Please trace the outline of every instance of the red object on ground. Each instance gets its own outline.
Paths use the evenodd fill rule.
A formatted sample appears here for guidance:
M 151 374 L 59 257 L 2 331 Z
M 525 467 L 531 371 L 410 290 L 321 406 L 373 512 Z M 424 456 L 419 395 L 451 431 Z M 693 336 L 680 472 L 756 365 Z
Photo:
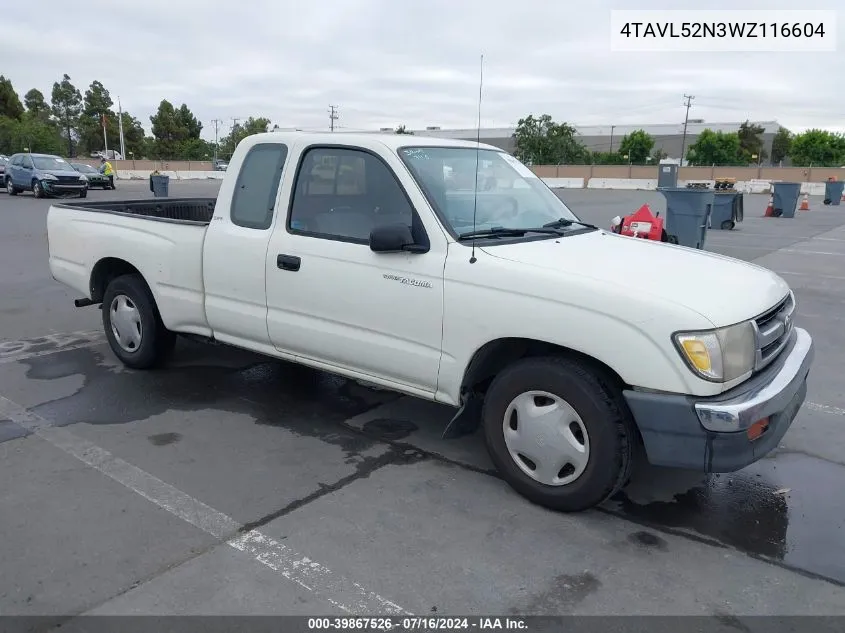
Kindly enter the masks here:
M 657 241 L 665 241 L 664 219 L 652 214 L 650 207 L 645 203 L 642 207 L 632 214 L 623 218 L 622 222 L 619 226 L 615 227 L 614 232 L 627 236 L 635 237 Z

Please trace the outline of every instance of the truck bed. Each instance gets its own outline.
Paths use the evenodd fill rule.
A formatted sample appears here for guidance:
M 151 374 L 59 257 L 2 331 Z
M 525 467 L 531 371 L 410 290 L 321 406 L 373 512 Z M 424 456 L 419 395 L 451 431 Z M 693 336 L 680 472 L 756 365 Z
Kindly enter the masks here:
M 159 198 L 140 200 L 56 202 L 48 210 L 47 225 L 50 269 L 54 279 L 76 290 L 80 297 L 92 297 L 92 281 L 98 277 L 97 265 L 132 267 L 140 272 L 152 291 L 167 327 L 173 330 L 204 334 L 208 331 L 205 315 L 203 273 L 203 247 L 205 236 L 214 212 L 216 201 L 210 198 Z
M 77 210 L 131 216 L 157 221 L 205 225 L 209 224 L 214 213 L 216 198 L 158 198 L 160 199 L 122 200 L 96 201 L 57 203 L 53 206 Z

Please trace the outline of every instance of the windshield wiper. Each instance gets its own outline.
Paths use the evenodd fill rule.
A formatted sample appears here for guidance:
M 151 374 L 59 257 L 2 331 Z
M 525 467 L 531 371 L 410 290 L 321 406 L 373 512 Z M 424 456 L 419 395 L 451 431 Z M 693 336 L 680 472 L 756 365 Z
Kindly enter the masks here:
M 543 227 L 546 228 L 559 228 L 572 226 L 573 224 L 577 224 L 583 227 L 592 229 L 601 230 L 597 226 L 590 224 L 577 220 L 573 220 L 562 218 L 558 218 L 560 219 L 544 224 Z
M 563 235 L 560 230 L 551 226 L 545 226 L 534 228 L 517 228 L 499 227 L 462 233 L 458 235 L 458 240 L 462 241 L 475 238 L 492 237 L 519 237 L 524 236 L 527 232 L 556 235 Z

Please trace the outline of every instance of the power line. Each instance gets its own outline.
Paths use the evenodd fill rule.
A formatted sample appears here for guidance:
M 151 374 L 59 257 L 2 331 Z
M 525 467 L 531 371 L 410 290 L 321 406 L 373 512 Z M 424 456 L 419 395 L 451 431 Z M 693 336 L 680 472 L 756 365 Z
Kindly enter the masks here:
M 329 115 L 330 121 L 330 129 L 333 133 L 335 129 L 335 122 L 339 117 L 337 111 L 338 106 L 330 105 Z
M 684 159 L 685 145 L 686 138 L 689 113 L 690 106 L 692 101 L 695 97 L 691 95 L 684 94 L 686 110 L 683 132 L 682 140 L 682 144 L 680 156 L 680 165 L 683 166 Z

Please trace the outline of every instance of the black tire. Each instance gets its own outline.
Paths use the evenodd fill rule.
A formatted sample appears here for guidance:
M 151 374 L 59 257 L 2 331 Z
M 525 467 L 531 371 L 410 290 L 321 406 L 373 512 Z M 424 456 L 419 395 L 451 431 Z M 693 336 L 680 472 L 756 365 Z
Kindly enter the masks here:
M 7 181 L 6 185 L 8 194 L 12 196 L 16 196 L 18 192 L 18 191 L 12 183 L 11 179 L 7 179 Z
M 87 196 L 88 190 L 86 189 L 82 189 L 79 194 L 79 198 L 86 198 Z
M 724 230 L 733 230 L 734 226 L 735 226 L 734 222 L 730 220 L 726 220 L 721 223 L 721 229 Z
M 175 345 L 177 334 L 166 329 L 162 321 L 153 296 L 148 286 L 139 274 L 129 274 L 115 278 L 109 283 L 103 296 L 102 317 L 105 334 L 113 352 L 125 366 L 135 369 L 149 369 L 163 364 L 169 357 Z M 115 298 L 124 295 L 140 313 L 141 339 L 136 349 L 128 351 L 121 346 L 111 327 L 110 308 Z
M 507 483 L 517 492 L 537 504 L 556 511 L 576 512 L 592 508 L 616 494 L 630 480 L 637 437 L 633 421 L 618 391 L 590 369 L 578 362 L 561 357 L 525 358 L 505 368 L 493 381 L 484 399 L 482 418 L 487 446 L 492 460 Z M 560 486 L 543 484 L 528 476 L 516 463 L 508 451 L 503 428 L 505 415 L 510 403 L 519 395 L 533 390 L 549 392 L 564 400 L 575 409 L 587 432 L 590 448 L 587 464 L 582 474 L 570 483 Z
M 35 198 L 41 199 L 45 197 L 43 186 L 37 181 L 33 181 L 32 186 L 33 193 Z

